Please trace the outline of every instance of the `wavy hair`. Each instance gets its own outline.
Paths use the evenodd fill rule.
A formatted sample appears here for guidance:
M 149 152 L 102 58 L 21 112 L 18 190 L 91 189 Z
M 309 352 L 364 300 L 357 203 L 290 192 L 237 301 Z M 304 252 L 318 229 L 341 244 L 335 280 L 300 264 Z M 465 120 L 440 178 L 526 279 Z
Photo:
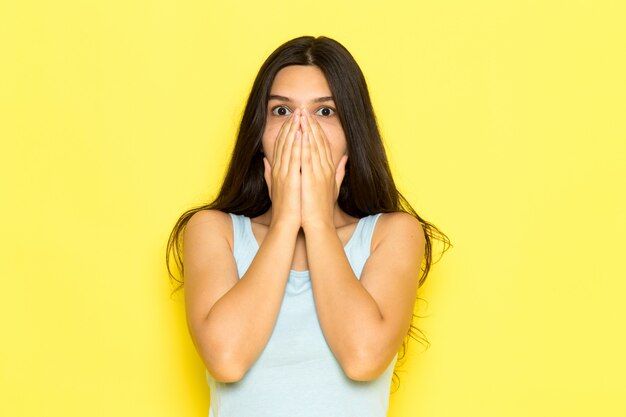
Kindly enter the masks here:
M 166 250 L 166 263 L 171 282 L 178 282 L 178 287 L 173 290 L 172 294 L 183 287 L 184 267 L 182 253 L 182 238 L 184 229 L 190 218 L 198 211 L 210 209 L 256 217 L 266 212 L 272 204 L 264 177 L 262 138 L 265 128 L 267 108 L 271 86 L 278 71 L 289 65 L 313 65 L 319 67 L 325 76 L 335 101 L 338 116 L 345 134 L 349 158 L 345 167 L 345 173 L 338 196 L 338 206 L 351 216 L 360 218 L 371 214 L 403 211 L 415 217 L 422 225 L 425 235 L 425 251 L 419 277 L 418 288 L 422 286 L 430 270 L 433 260 L 433 241 L 437 240 L 443 243 L 441 255 L 452 246 L 448 237 L 435 226 L 419 216 L 400 192 L 394 183 L 372 105 L 367 85 L 361 69 L 347 49 L 337 41 L 324 36 L 302 36 L 286 42 L 277 48 L 263 63 L 253 83 L 242 117 L 233 151 L 220 191 L 213 201 L 187 210 L 177 220 L 169 237 Z M 403 342 L 399 358 L 404 357 L 410 337 L 429 348 L 430 344 L 423 332 L 411 323 L 408 333 Z M 177 279 L 170 269 L 170 254 L 172 254 L 181 278 Z M 400 380 L 394 369 L 394 377 Z

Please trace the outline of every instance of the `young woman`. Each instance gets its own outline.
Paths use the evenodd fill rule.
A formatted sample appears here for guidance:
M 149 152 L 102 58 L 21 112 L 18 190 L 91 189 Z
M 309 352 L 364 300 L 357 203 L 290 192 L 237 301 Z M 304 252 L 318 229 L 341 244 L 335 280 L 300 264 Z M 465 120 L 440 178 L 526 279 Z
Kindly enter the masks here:
M 350 53 L 339 43 L 329 38 L 304 36 L 284 43 L 267 58 L 255 79 L 243 116 L 231 160 L 221 190 L 212 203 L 186 211 L 178 220 L 168 242 L 167 265 L 171 250 L 185 279 L 185 302 L 188 328 L 195 346 L 204 363 L 211 396 L 209 417 L 349 417 L 383 417 L 387 413 L 390 382 L 400 347 L 412 333 L 412 318 L 417 289 L 423 284 L 432 263 L 432 238 L 450 245 L 448 238 L 434 226 L 418 216 L 394 185 L 363 74 Z

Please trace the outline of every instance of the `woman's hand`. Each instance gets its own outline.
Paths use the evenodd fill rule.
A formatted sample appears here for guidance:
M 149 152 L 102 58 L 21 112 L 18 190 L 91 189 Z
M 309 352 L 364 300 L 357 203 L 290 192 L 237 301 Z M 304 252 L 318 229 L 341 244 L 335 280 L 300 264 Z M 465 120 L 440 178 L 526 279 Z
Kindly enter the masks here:
M 316 226 L 320 224 L 329 225 L 334 228 L 334 209 L 345 173 L 345 165 L 349 156 L 343 155 L 335 168 L 329 143 L 320 125 L 304 111 L 301 117 L 302 129 L 302 200 L 301 205 L 302 209 L 301 220 L 302 226 L 305 230 L 310 226 Z
M 298 229 L 301 225 L 301 177 L 300 173 L 301 163 L 301 147 L 300 112 L 298 108 L 282 126 L 274 143 L 273 164 L 271 167 L 269 161 L 264 156 L 264 175 L 272 203 L 272 212 L 271 225 L 281 222 L 289 224 Z

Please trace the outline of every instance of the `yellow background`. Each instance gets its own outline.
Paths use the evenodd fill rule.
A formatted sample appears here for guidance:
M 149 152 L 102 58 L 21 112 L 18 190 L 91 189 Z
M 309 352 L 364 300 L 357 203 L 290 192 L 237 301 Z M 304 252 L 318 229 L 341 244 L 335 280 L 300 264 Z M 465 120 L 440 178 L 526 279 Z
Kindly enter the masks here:
M 181 291 L 172 298 L 164 261 L 166 239 L 181 211 L 214 197 L 227 164 L 244 101 L 261 62 L 281 43 L 299 35 L 327 35 L 340 41 L 352 52 L 366 75 L 396 181 L 419 213 L 447 233 L 455 246 L 432 269 L 416 312 L 429 317 L 415 321 L 433 344 L 427 351 L 413 341 L 401 372 L 401 389 L 391 396 L 389 417 L 525 416 L 626 416 L 625 268 L 626 200 L 626 59 L 626 8 L 622 1 L 462 1 L 364 2 L 148 1 L 0 1 L 0 160 L 2 255 L 0 318 L 0 416 L 206 416 L 210 399 L 202 364 L 187 334 Z

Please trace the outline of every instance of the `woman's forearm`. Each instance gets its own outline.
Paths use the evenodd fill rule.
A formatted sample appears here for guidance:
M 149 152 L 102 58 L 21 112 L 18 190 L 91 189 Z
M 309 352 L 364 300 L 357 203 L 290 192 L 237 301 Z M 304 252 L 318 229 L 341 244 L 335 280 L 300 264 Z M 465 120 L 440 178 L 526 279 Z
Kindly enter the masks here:
M 278 223 L 270 227 L 257 253 L 246 272 L 231 289 L 214 304 L 204 321 L 204 334 L 213 341 L 206 344 L 213 349 L 212 356 L 221 358 L 224 367 L 236 369 L 235 375 L 241 378 L 258 357 L 267 343 L 278 316 L 292 261 L 298 229 L 287 223 Z
M 318 316 L 325 338 L 347 375 L 355 378 L 366 368 L 371 349 L 368 342 L 376 339 L 369 335 L 375 335 L 379 330 L 383 320 L 379 307 L 368 291 L 364 288 L 355 275 L 346 256 L 341 242 L 334 228 L 324 225 L 305 230 L 308 263 L 311 276 L 313 293 Z

